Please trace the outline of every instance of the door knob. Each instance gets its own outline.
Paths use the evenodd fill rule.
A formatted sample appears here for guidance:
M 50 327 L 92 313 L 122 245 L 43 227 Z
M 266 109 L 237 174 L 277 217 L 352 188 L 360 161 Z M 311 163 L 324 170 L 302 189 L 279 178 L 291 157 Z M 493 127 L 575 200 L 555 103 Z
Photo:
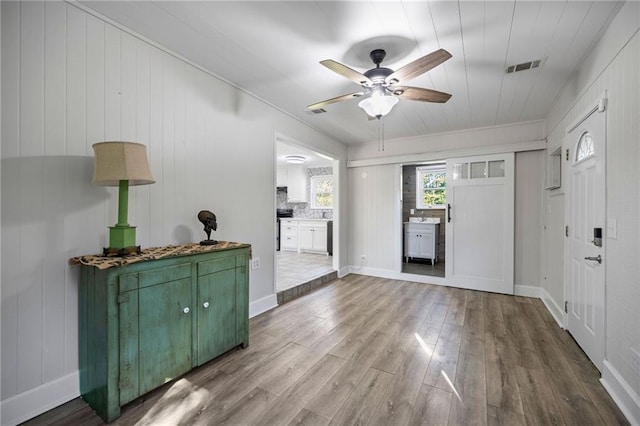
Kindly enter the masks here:
M 598 257 L 593 257 L 589 256 L 585 257 L 585 260 L 589 260 L 598 262 L 600 264 L 602 263 L 602 259 L 601 255 L 596 256 Z

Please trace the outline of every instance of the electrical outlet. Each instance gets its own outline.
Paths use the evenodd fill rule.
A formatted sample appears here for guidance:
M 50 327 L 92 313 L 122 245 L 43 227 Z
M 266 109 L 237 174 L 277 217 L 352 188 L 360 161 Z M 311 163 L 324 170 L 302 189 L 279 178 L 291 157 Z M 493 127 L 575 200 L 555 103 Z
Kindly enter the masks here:
M 640 376 L 640 352 L 639 354 L 637 350 L 630 348 L 631 354 L 631 366 L 635 373 L 639 376 Z
M 367 262 L 367 256 L 365 255 L 361 255 L 361 262 L 362 264 L 366 264 Z
M 252 259 L 251 260 L 251 269 L 254 270 L 259 269 L 260 267 L 260 258 L 254 258 Z

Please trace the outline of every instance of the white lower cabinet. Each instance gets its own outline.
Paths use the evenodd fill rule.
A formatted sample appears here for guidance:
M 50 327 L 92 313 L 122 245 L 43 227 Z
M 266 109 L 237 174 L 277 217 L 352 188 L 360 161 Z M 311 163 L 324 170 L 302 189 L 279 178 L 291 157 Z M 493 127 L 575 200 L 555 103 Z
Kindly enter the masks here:
M 439 234 L 439 224 L 425 223 L 405 223 L 404 257 L 407 262 L 409 258 L 417 258 L 430 259 L 433 265 L 437 261 Z
M 281 219 L 280 226 L 281 226 L 280 233 L 280 249 L 283 251 L 298 251 L 298 220 Z
M 328 254 L 327 245 L 327 220 L 281 219 L 280 240 L 281 246 L 281 250 L 287 251 L 310 252 Z
M 299 247 L 300 251 L 315 252 L 327 253 L 327 221 L 300 220 L 299 223 Z

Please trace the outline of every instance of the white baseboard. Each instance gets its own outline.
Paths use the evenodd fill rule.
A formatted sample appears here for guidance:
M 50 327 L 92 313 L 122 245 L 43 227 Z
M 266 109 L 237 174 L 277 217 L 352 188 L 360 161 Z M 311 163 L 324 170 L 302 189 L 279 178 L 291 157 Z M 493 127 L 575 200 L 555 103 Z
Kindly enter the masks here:
M 249 308 L 249 317 L 251 318 L 274 308 L 278 306 L 276 294 L 272 294 L 250 303 Z
M 541 300 L 542 300 L 548 310 L 561 328 L 566 329 L 566 324 L 567 318 L 563 308 L 560 307 L 547 291 L 546 289 L 542 288 Z
M 75 372 L 19 394 L 2 401 L 0 407 L 0 411 L 1 415 L 0 422 L 3 426 L 8 426 L 16 425 L 39 415 L 45 412 L 80 396 L 79 383 L 79 371 Z
M 337 274 L 338 278 L 342 278 L 351 273 L 351 268 L 350 266 L 346 266 L 344 267 L 339 269 Z
M 605 359 L 603 365 L 602 377 L 600 381 L 612 398 L 631 424 L 631 425 L 640 426 L 640 398 L 638 395 L 615 368 Z
M 514 295 L 518 296 L 527 297 L 537 298 L 541 298 L 543 289 L 540 287 L 525 285 L 514 285 Z

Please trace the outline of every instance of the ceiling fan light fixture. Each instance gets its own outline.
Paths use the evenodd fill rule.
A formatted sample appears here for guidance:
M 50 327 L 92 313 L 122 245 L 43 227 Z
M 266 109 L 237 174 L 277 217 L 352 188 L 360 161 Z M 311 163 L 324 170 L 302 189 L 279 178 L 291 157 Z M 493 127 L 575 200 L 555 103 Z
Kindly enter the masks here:
M 304 164 L 306 160 L 307 159 L 303 156 L 299 155 L 289 155 L 285 156 L 285 161 L 290 164 Z
M 370 96 L 364 99 L 358 104 L 369 116 L 379 118 L 388 114 L 392 109 L 398 101 L 398 97 L 394 96 L 387 95 L 375 93 Z

